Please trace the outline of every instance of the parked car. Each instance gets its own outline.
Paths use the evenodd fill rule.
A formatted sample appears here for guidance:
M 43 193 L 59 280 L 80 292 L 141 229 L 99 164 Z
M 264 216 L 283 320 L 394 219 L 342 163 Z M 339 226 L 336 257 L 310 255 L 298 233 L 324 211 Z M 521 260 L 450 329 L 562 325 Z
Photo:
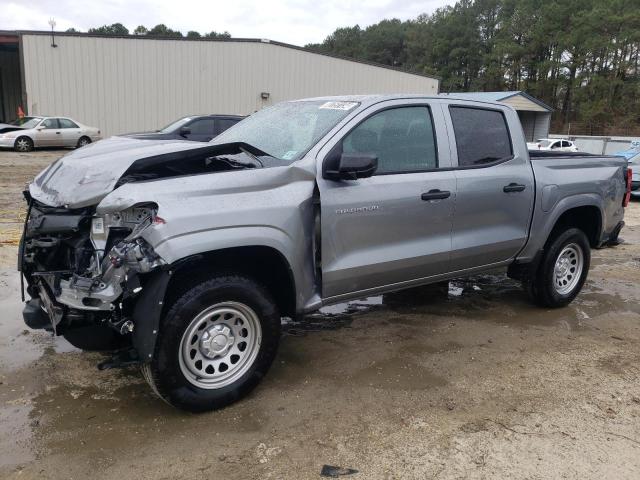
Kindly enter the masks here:
M 146 132 L 127 134 L 123 136 L 132 138 L 150 140 L 185 140 L 207 142 L 243 119 L 245 117 L 232 115 L 200 115 L 196 116 L 189 116 L 181 118 L 171 123 L 162 129 L 154 132 Z
M 539 139 L 534 142 L 527 143 L 527 147 L 531 150 L 548 150 L 559 151 L 574 152 L 578 152 L 578 148 L 572 141 L 561 139 Z
M 629 149 L 615 153 L 616 156 L 623 156 L 628 162 L 629 166 L 632 170 L 633 173 L 631 187 L 631 196 L 638 198 L 640 198 L 640 141 L 632 141 Z
M 55 117 L 31 116 L 18 119 L 0 130 L 0 148 L 11 148 L 20 152 L 27 152 L 39 147 L 74 147 L 79 148 L 97 140 L 101 138 L 99 129 L 87 126 L 66 117 Z
M 547 308 L 566 306 L 579 294 L 589 271 L 591 249 L 616 239 L 623 224 L 624 209 L 628 202 L 627 165 L 625 159 L 572 153 L 528 152 L 516 111 L 504 104 L 457 99 L 453 96 L 400 96 L 324 98 L 286 102 L 261 110 L 207 144 L 188 142 L 154 143 L 116 137 L 104 141 L 91 154 L 71 152 L 37 176 L 26 192 L 29 208 L 20 251 L 20 268 L 30 296 L 22 315 L 28 327 L 49 329 L 82 349 L 121 347 L 119 353 L 101 367 L 139 364 L 154 392 L 171 404 L 193 412 L 223 407 L 246 395 L 266 374 L 279 346 L 281 317 L 295 318 L 339 302 L 502 268 L 522 283 L 534 301 Z

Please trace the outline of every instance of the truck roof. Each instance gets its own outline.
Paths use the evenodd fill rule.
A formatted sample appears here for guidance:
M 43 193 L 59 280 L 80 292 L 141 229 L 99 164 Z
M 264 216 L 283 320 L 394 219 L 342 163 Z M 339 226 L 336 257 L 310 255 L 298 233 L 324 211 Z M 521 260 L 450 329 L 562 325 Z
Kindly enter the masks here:
M 439 99 L 458 100 L 462 102 L 477 103 L 481 103 L 504 106 L 511 108 L 509 105 L 495 101 L 480 100 L 465 98 L 462 94 L 458 96 L 454 93 L 443 93 L 434 95 L 414 93 L 416 94 L 397 93 L 399 94 L 378 94 L 356 95 L 348 95 L 326 96 L 307 98 L 292 100 L 293 102 L 300 101 L 311 101 L 358 102 L 362 105 L 369 105 L 389 100 L 408 99 Z

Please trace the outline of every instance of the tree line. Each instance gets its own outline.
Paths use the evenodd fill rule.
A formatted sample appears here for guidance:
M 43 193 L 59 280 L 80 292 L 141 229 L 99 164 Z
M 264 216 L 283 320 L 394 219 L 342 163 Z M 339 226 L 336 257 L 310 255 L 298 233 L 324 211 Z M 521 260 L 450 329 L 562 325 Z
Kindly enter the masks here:
M 208 33 L 202 34 L 196 31 L 189 31 L 184 36 L 181 31 L 171 29 L 164 24 L 159 24 L 149 29 L 143 25 L 138 26 L 131 32 L 121 23 L 113 23 L 115 24 L 101 26 L 96 28 L 90 28 L 87 33 L 101 35 L 131 35 L 129 34 L 162 37 L 191 38 L 230 38 L 231 34 L 227 31 L 223 32 L 212 31 Z M 82 33 L 74 28 L 70 28 L 65 31 L 71 33 Z
M 321 43 L 306 45 L 312 50 L 370 61 L 441 77 L 441 92 L 522 90 L 540 99 L 554 108 L 554 128 L 566 130 L 571 121 L 593 126 L 607 125 L 614 130 L 628 130 L 628 126 L 640 127 L 640 5 L 637 0 L 460 0 L 454 5 L 438 9 L 432 14 L 423 14 L 409 21 L 385 20 L 365 28 L 356 26 L 338 28 Z

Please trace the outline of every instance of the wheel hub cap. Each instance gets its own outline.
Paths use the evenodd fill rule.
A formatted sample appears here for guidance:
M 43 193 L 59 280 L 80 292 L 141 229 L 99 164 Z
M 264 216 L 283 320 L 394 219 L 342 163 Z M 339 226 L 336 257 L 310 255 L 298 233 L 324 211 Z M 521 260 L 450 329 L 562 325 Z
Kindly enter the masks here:
M 573 243 L 564 247 L 558 256 L 555 263 L 554 270 L 554 287 L 559 294 L 565 295 L 573 291 L 573 290 L 579 282 L 581 277 L 584 263 L 584 258 L 582 248 L 578 245 Z
M 234 382 L 248 370 L 256 359 L 260 346 L 262 334 L 260 321 L 254 311 L 246 305 L 235 302 L 224 302 L 207 308 L 193 319 L 186 328 L 180 343 L 179 364 L 182 372 L 189 382 L 201 388 L 211 389 L 219 388 Z
M 221 324 L 217 324 L 204 331 L 200 340 L 200 349 L 204 356 L 212 359 L 218 356 L 224 356 L 231 348 L 235 342 L 235 338 L 232 331 L 228 326 Z

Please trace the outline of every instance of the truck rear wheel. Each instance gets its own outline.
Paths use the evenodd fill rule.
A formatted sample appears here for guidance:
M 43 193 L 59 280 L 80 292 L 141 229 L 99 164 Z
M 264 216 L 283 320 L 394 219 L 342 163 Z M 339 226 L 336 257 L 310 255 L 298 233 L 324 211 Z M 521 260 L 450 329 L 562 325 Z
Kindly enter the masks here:
M 526 286 L 530 295 L 537 304 L 545 307 L 556 308 L 566 306 L 578 295 L 587 277 L 590 264 L 590 247 L 588 239 L 582 230 L 575 228 L 569 228 L 556 234 L 548 243 L 546 247 L 535 277 Z
M 240 399 L 249 393 L 266 374 L 276 354 L 280 335 L 280 317 L 277 306 L 266 289 L 250 278 L 236 275 L 221 275 L 194 286 L 185 293 L 175 302 L 166 315 L 161 326 L 153 359 L 142 367 L 143 375 L 157 395 L 173 406 L 192 412 L 201 412 L 221 408 Z

